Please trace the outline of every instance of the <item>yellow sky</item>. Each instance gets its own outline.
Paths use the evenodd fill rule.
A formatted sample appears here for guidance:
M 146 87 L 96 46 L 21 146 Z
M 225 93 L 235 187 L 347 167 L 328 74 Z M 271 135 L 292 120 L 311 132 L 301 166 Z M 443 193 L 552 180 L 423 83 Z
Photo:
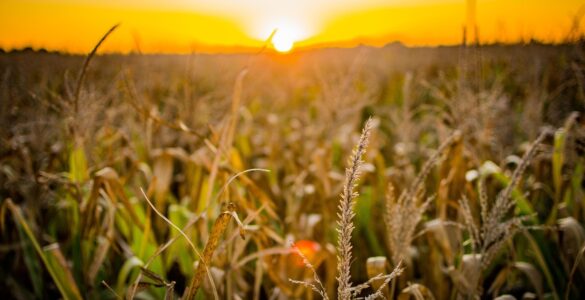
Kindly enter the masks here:
M 102 51 L 116 51 L 127 52 L 139 49 L 144 52 L 228 51 L 234 47 L 259 47 L 275 26 L 280 28 L 278 33 L 293 40 L 296 48 L 323 45 L 351 46 L 360 43 L 379 45 L 398 40 L 410 45 L 426 45 L 455 44 L 461 41 L 462 27 L 466 22 L 466 0 L 294 0 L 288 1 L 266 0 L 159 0 L 0 0 L 0 47 L 7 49 L 29 46 L 73 52 L 88 52 L 106 30 L 117 22 L 123 24 L 104 44 Z M 532 37 L 547 41 L 561 41 L 569 31 L 573 19 L 585 1 L 571 0 L 476 0 L 476 20 L 481 41 L 515 41 Z

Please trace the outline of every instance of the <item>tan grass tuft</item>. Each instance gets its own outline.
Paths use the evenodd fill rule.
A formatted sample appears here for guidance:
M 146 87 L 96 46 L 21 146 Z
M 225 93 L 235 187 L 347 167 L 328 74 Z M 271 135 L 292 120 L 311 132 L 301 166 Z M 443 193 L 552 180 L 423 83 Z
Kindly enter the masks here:
M 473 252 L 475 256 L 479 258 L 479 263 L 476 272 L 481 272 L 487 269 L 503 245 L 507 241 L 524 228 L 523 222 L 532 216 L 516 216 L 508 217 L 511 210 L 517 204 L 512 196 L 512 192 L 516 187 L 525 171 L 535 155 L 538 145 L 548 136 L 549 132 L 547 131 L 541 134 L 532 144 L 529 149 L 524 155 L 520 163 L 512 175 L 509 183 L 507 187 L 499 193 L 492 207 L 489 206 L 487 194 L 484 185 L 484 181 L 480 179 L 478 185 L 480 212 L 480 222 L 476 222 L 469 204 L 469 200 L 464 196 L 459 201 L 460 208 L 467 230 L 469 233 Z M 480 295 L 479 286 L 480 276 L 476 276 L 473 281 L 466 284 L 465 292 L 471 295 Z
M 424 193 L 423 184 L 435 165 L 439 163 L 443 154 L 447 148 L 460 139 L 461 132 L 455 131 L 447 140 L 440 145 L 438 149 L 427 161 L 422 168 L 419 174 L 408 188 L 401 193 L 400 197 L 396 198 L 394 187 L 390 182 L 388 187 L 386 199 L 386 207 L 384 215 L 384 220 L 388 234 L 387 237 L 387 243 L 392 256 L 392 262 L 396 265 L 401 261 L 406 260 L 407 263 L 409 259 L 409 249 L 416 234 L 416 227 L 434 197 L 429 197 L 421 203 Z

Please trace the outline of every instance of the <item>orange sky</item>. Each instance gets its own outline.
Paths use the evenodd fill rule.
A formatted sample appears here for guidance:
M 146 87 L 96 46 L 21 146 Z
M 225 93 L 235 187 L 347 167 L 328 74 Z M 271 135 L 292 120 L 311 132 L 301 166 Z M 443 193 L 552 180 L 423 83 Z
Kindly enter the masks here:
M 103 45 L 102 51 L 130 52 L 139 49 L 144 52 L 177 52 L 182 53 L 194 51 L 217 52 L 261 46 L 274 27 L 280 28 L 276 35 L 293 42 L 296 48 L 330 45 L 352 46 L 361 43 L 380 45 L 397 40 L 409 45 L 457 44 L 461 41 L 462 27 L 467 21 L 466 3 L 471 0 L 305 0 L 284 1 L 268 0 L 218 0 L 212 1 L 188 0 L 0 0 L 0 47 L 7 49 L 29 46 L 72 52 L 88 52 L 108 28 L 117 23 L 123 24 Z M 516 41 L 533 37 L 540 40 L 558 42 L 567 35 L 574 17 L 585 2 L 573 0 L 476 0 L 476 20 L 481 41 Z M 585 20 L 580 27 L 582 31 Z

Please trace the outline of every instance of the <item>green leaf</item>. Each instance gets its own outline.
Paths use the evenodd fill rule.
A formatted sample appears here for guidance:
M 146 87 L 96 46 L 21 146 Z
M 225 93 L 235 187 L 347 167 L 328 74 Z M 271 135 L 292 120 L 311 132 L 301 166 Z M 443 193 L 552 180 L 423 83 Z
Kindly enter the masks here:
M 76 284 L 71 275 L 61 254 L 60 261 L 57 261 L 56 253 L 53 252 L 48 255 L 46 253 L 41 247 L 36 238 L 22 214 L 20 208 L 13 204 L 11 200 L 7 200 L 7 204 L 13 215 L 17 224 L 31 242 L 40 258 L 50 274 L 60 292 L 64 299 L 82 299 Z
M 126 286 L 125 282 L 131 282 L 134 280 L 138 273 L 136 272 L 130 276 L 133 270 L 140 270 L 140 267 L 145 266 L 142 260 L 135 256 L 133 256 L 126 260 L 123 265 L 118 274 L 116 289 L 117 294 L 123 294 L 124 287 Z
M 512 197 L 516 203 L 516 207 L 515 211 L 517 215 L 534 215 L 535 211 L 531 204 L 516 187 L 512 191 Z M 491 174 L 495 179 L 503 185 L 507 187 L 510 183 L 510 178 L 506 176 L 503 172 L 495 172 Z
M 173 244 L 169 246 L 165 252 L 166 255 L 165 264 L 168 267 L 172 266 L 173 262 L 177 261 L 179 265 L 180 269 L 183 274 L 190 274 L 193 270 L 193 263 L 194 259 L 192 256 L 192 252 L 184 238 L 180 237 Z M 183 228 L 187 223 L 191 214 L 187 208 L 183 206 L 173 204 L 169 208 L 169 220 L 180 228 Z M 176 230 L 171 230 L 169 240 L 180 235 Z M 184 232 L 188 235 L 191 229 L 188 229 Z
M 560 198 L 562 186 L 562 169 L 564 162 L 564 153 L 566 137 L 566 131 L 562 128 L 555 132 L 554 139 L 554 147 L 552 160 L 553 176 L 553 185 L 554 183 L 556 202 Z
M 48 267 L 53 270 L 52 275 L 54 278 L 54 280 L 60 282 L 67 296 L 64 296 L 64 298 L 69 299 L 82 299 L 76 283 L 71 271 L 68 266 L 67 262 L 62 253 L 60 249 L 59 244 L 55 243 L 47 246 L 42 249 L 45 254 L 46 260 Z
M 89 177 L 86 157 L 84 151 L 82 147 L 75 147 L 71 152 L 69 158 L 69 167 L 70 169 L 69 174 L 70 178 L 73 182 L 80 183 L 86 181 Z
M 569 212 L 573 212 L 575 204 L 580 202 L 583 197 L 583 190 L 582 185 L 584 173 L 584 165 L 581 159 L 576 165 L 574 169 L 573 174 L 571 178 L 571 197 L 566 197 L 566 204 L 569 210 Z
M 547 262 L 554 263 L 550 257 L 549 251 L 546 251 L 545 243 L 537 235 L 538 241 L 533 237 L 531 233 L 527 231 L 523 231 L 524 235 L 529 242 L 529 246 L 532 250 L 536 259 L 537 264 L 540 268 L 544 275 L 547 283 L 553 294 L 553 299 L 558 300 L 559 298 L 559 294 L 555 284 L 554 277 L 551 271 Z M 540 251 L 542 246 L 544 251 Z M 555 275 L 560 275 L 557 271 Z
M 38 257 L 36 256 L 34 247 L 32 247 L 31 243 L 25 242 L 23 244 L 23 257 L 32 285 L 34 293 L 37 298 L 42 298 L 43 292 L 43 281 L 41 267 L 38 260 Z M 17 224 L 17 227 L 19 234 L 21 240 L 26 240 L 27 236 L 22 227 Z
M 379 242 L 377 237 L 375 228 L 373 224 L 374 218 L 372 218 L 372 187 L 365 187 L 361 189 L 361 194 L 357 200 L 356 209 L 356 218 L 358 225 L 358 231 L 365 235 L 369 247 L 374 255 L 375 256 L 383 256 L 384 252 Z

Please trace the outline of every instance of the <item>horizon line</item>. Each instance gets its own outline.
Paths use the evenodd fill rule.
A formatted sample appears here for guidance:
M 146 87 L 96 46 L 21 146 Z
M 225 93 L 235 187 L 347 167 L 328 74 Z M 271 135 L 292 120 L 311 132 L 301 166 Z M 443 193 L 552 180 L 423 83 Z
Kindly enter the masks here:
M 389 47 L 397 47 L 409 49 L 436 48 L 448 47 L 499 46 L 541 45 L 554 46 L 563 46 L 575 44 L 585 39 L 585 34 L 573 39 L 567 39 L 560 41 L 549 41 L 537 39 L 533 37 L 527 39 L 521 38 L 514 41 L 500 41 L 461 43 L 417 44 L 409 45 L 399 40 L 391 41 L 384 43 L 360 42 L 355 40 L 351 40 L 338 42 L 327 42 L 307 45 L 295 46 L 292 51 L 285 53 L 280 53 L 276 51 L 269 46 L 264 45 L 260 46 L 220 45 L 199 44 L 197 48 L 186 51 L 143 51 L 139 49 L 131 49 L 127 51 L 121 50 L 105 50 L 99 51 L 101 55 L 168 55 L 203 54 L 252 54 L 261 52 L 285 55 L 318 50 L 333 49 L 352 49 L 362 47 L 381 49 Z M 0 45 L 0 53 L 22 53 L 26 52 L 47 53 L 66 55 L 84 55 L 90 52 L 73 51 L 62 49 L 49 48 L 30 45 L 19 47 L 4 47 Z

